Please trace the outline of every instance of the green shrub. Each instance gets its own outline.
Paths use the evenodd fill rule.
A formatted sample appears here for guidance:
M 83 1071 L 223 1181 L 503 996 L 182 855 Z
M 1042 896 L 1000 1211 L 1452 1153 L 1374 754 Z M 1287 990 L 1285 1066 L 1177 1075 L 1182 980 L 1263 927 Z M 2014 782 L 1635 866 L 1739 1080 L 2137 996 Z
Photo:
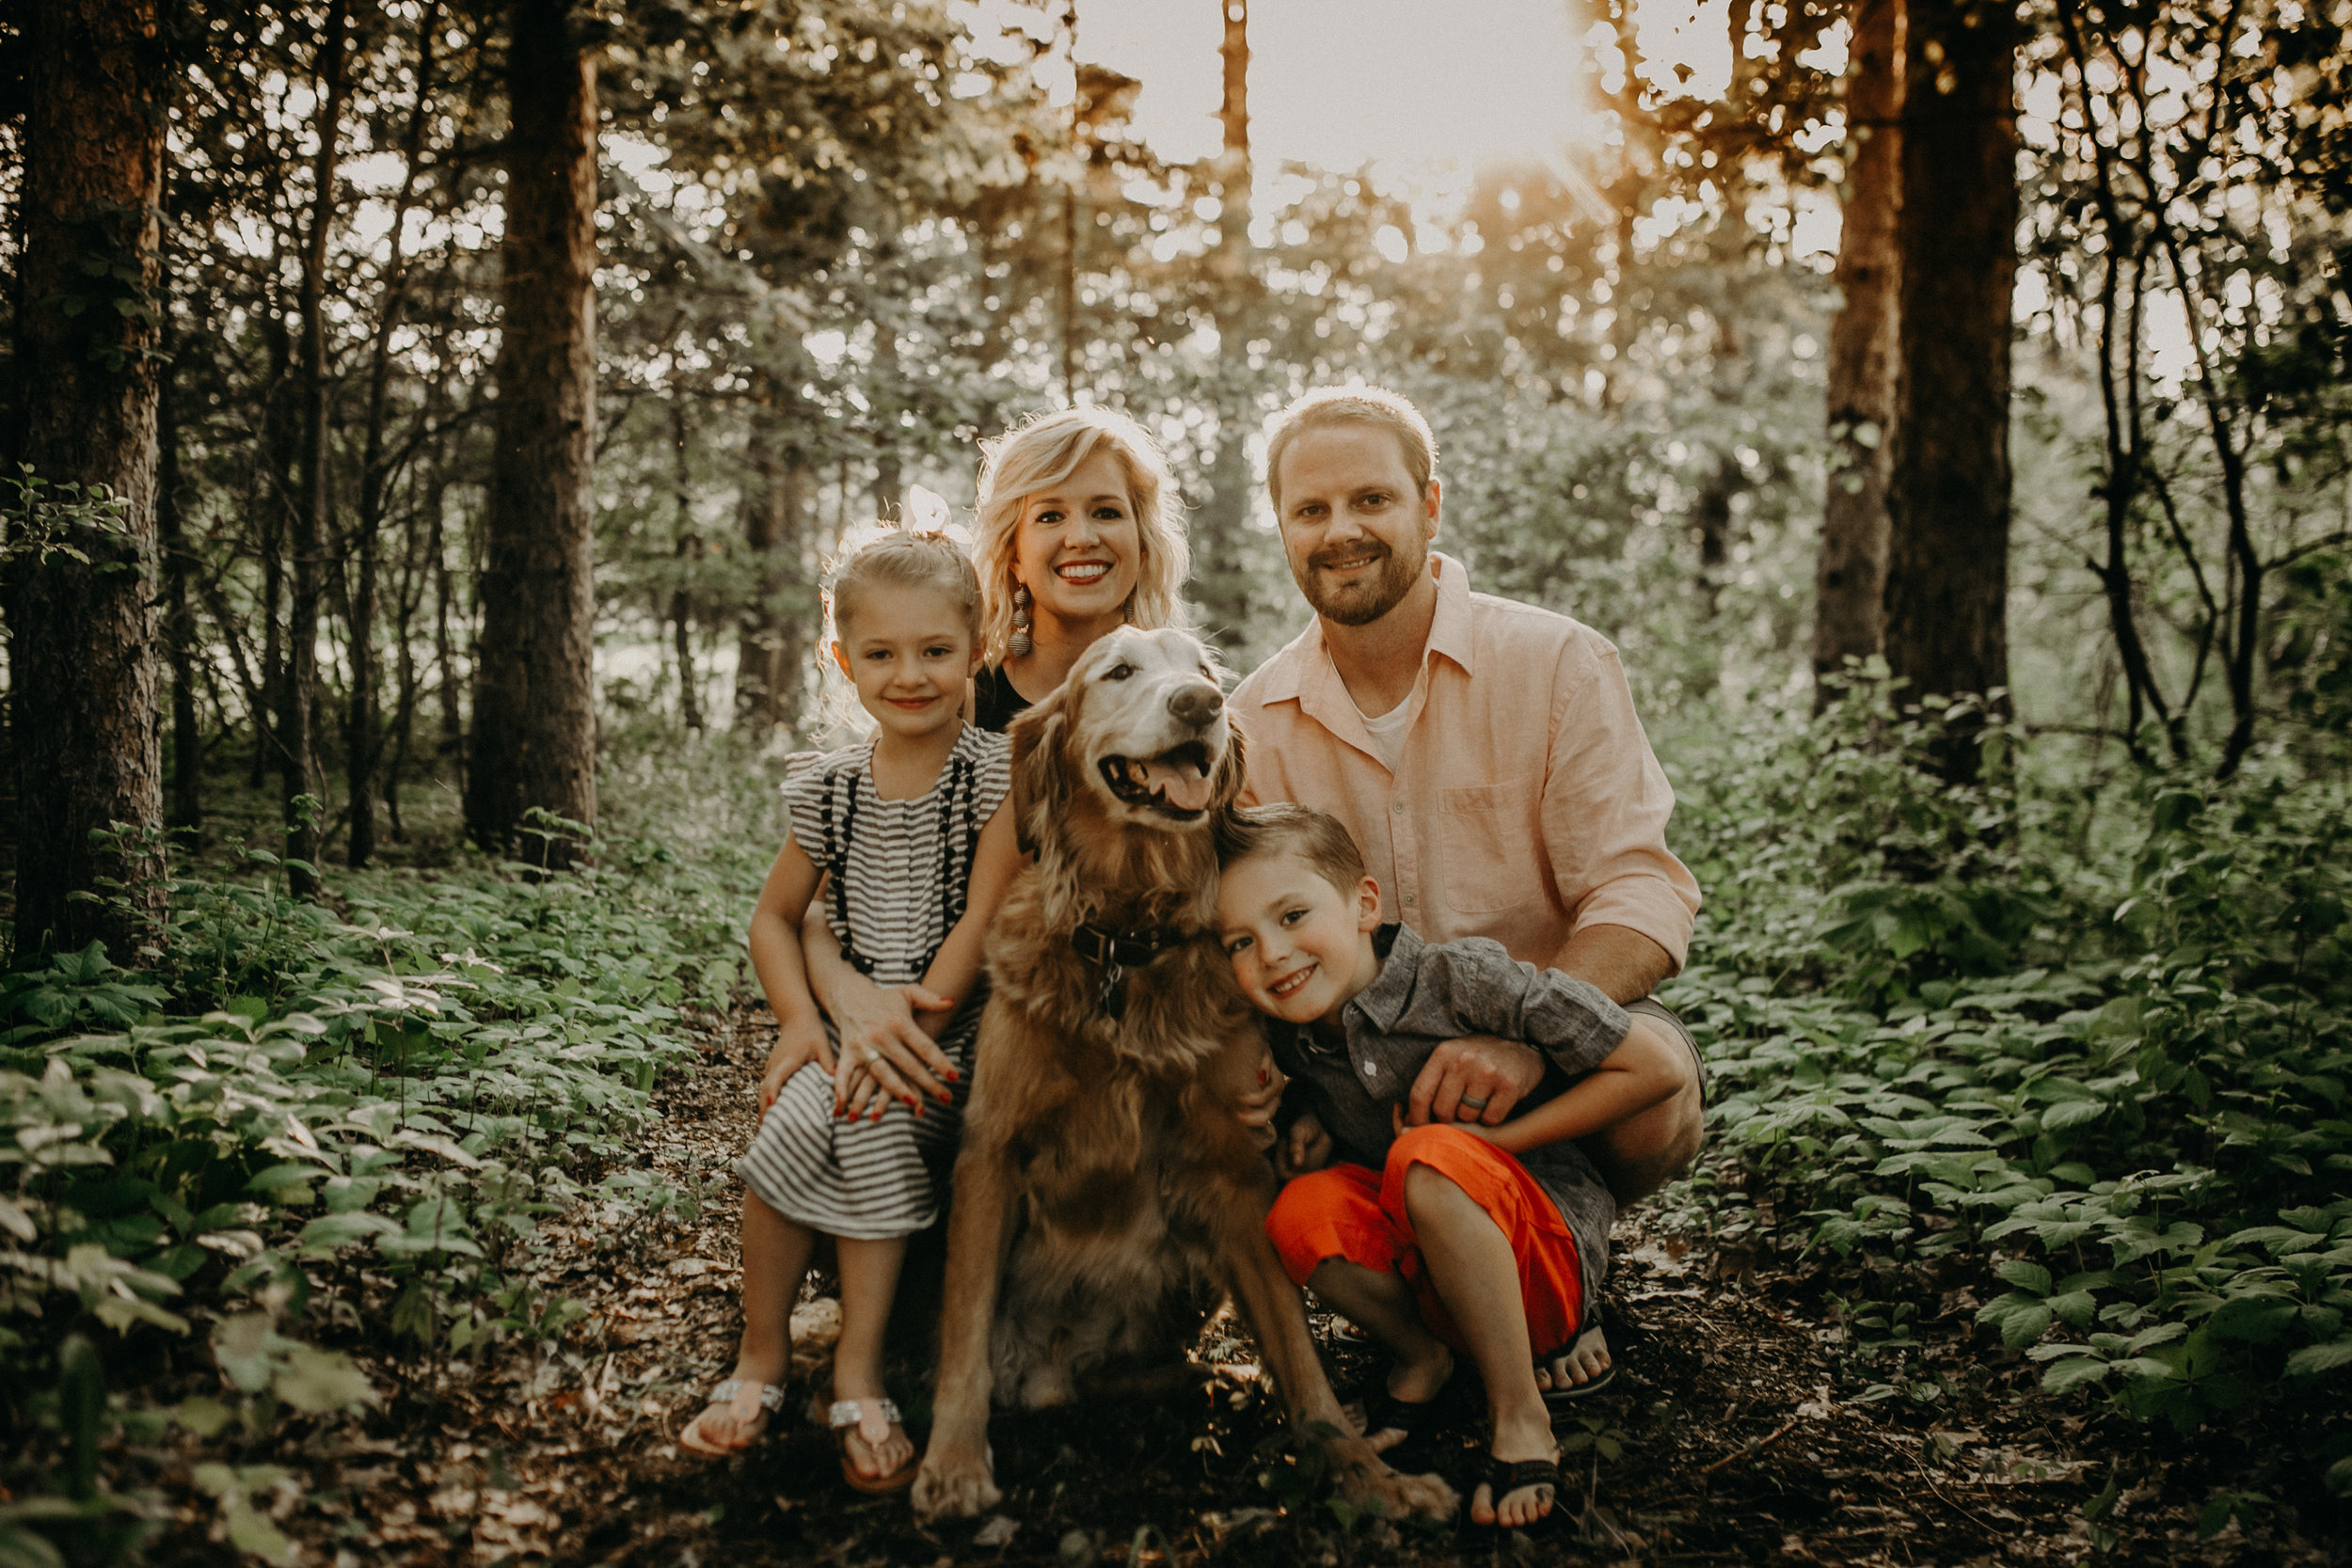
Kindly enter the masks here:
M 481 1356 L 556 1342 L 581 1314 L 579 1303 L 544 1297 L 526 1277 L 538 1217 L 584 1201 L 600 1205 L 616 1224 L 692 1209 L 693 1198 L 630 1168 L 656 1080 L 691 1056 L 678 1031 L 682 1006 L 725 1006 L 743 972 L 739 931 L 764 856 L 750 832 L 708 857 L 644 838 L 605 842 L 592 868 L 543 879 L 481 863 L 439 874 L 370 873 L 330 881 L 331 902 L 292 898 L 274 856 L 237 850 L 232 873 L 176 879 L 154 969 L 130 974 L 94 947 L 0 981 L 0 1354 L 10 1428 L 32 1435 L 0 1478 L 22 1501 L 0 1517 L 0 1561 L 100 1560 L 137 1549 L 161 1513 L 151 1497 L 104 1491 L 95 1463 L 101 1439 L 152 1443 L 174 1423 L 204 1439 L 230 1422 L 257 1433 L 292 1416 L 364 1407 L 377 1394 L 341 1348 Z M 252 1499 L 293 1481 L 277 1468 L 206 1464 L 194 1474 L 237 1547 L 276 1562 L 293 1549 Z M 112 1366 L 179 1367 L 191 1341 L 208 1351 L 217 1387 L 161 1408 L 98 1392 L 82 1359 L 95 1341 Z M 747 819 L 761 811 L 752 779 L 732 797 Z
M 1977 1282 L 1985 1329 L 2042 1365 L 2041 1386 L 2186 1428 L 2257 1400 L 2315 1418 L 2340 1402 L 2352 1352 L 2352 1126 L 2344 1105 L 2352 1038 L 2346 770 L 2284 748 L 2226 786 L 2137 772 L 2089 788 L 2059 749 L 2002 727 L 1981 783 L 1950 787 L 1926 767 L 1936 715 L 1898 709 L 1878 687 L 1858 691 L 1817 723 L 1768 712 L 1727 729 L 1684 774 L 1679 831 L 1710 894 L 1692 963 L 1671 993 L 1700 1032 L 1720 1083 L 1719 1123 L 1764 1225 L 1791 1245 L 1852 1259 L 1891 1281 L 1915 1269 Z M 2352 1460 L 2328 1478 L 2352 1490 Z

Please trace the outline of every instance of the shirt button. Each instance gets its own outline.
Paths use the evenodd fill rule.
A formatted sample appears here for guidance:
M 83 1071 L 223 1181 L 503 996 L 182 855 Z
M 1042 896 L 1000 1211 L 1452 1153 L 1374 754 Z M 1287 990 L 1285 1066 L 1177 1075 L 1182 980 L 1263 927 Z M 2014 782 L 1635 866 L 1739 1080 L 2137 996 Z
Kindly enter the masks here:
M 1401 815 L 1406 811 L 1406 805 L 1401 801 L 1392 804 L 1392 812 Z
M 1364 1065 L 1364 1070 L 1366 1077 L 1376 1076 L 1377 1072 L 1377 1065 L 1367 1061 Z
M 1407 907 L 1411 907 L 1415 905 L 1416 900 L 1414 895 L 1408 893 L 1403 896 L 1403 904 Z

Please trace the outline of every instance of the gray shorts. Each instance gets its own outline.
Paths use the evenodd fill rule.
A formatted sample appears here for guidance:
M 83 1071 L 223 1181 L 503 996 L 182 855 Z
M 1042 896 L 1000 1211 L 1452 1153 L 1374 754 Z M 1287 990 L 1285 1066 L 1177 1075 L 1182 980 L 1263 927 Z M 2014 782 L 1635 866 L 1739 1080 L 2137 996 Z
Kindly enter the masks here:
M 1676 1013 L 1652 998 L 1645 997 L 1625 1005 L 1625 1010 L 1630 1014 L 1638 1014 L 1663 1022 L 1691 1053 L 1700 1090 L 1702 1110 L 1707 1105 L 1709 1096 L 1708 1079 L 1705 1062 L 1690 1030 Z

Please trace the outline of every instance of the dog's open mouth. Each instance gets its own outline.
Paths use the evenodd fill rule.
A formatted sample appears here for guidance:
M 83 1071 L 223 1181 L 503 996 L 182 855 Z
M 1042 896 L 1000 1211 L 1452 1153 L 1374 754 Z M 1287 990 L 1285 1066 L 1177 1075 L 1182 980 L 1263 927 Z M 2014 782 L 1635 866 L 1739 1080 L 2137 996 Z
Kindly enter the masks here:
M 1118 799 L 1132 805 L 1143 806 L 1181 819 L 1194 818 L 1206 810 L 1210 802 L 1212 756 L 1205 743 L 1193 739 L 1148 760 L 1112 755 L 1101 760 L 1099 767 L 1106 784 Z

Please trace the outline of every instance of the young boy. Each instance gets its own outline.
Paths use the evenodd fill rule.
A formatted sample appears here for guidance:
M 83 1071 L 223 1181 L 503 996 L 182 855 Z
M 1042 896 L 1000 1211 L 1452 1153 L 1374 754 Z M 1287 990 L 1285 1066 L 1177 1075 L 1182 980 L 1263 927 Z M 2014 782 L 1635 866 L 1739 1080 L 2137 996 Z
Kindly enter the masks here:
M 1425 944 L 1406 926 L 1382 924 L 1380 894 L 1347 831 L 1329 815 L 1288 803 L 1244 810 L 1224 850 L 1217 915 L 1220 940 L 1253 1006 L 1292 1027 L 1270 1029 L 1276 1062 L 1291 1080 L 1277 1164 L 1288 1180 L 1268 1219 L 1268 1232 L 1293 1278 L 1385 1344 L 1396 1356 L 1385 1388 L 1367 1403 L 1366 1431 L 1412 1436 L 1451 1378 L 1457 1351 L 1475 1361 L 1487 1389 L 1493 1432 L 1490 1468 L 1470 1504 L 1475 1523 L 1524 1527 L 1551 1512 L 1559 1457 L 1533 1362 L 1571 1343 L 1600 1290 L 1615 1202 L 1575 1140 L 1663 1101 L 1680 1083 L 1672 1043 L 1586 983 L 1514 959 L 1487 938 Z M 1405 1103 L 1419 1069 L 1442 1041 L 1478 1033 L 1523 1042 L 1549 1054 L 1555 1069 L 1515 1118 L 1492 1128 L 1470 1122 L 1405 1127 Z

